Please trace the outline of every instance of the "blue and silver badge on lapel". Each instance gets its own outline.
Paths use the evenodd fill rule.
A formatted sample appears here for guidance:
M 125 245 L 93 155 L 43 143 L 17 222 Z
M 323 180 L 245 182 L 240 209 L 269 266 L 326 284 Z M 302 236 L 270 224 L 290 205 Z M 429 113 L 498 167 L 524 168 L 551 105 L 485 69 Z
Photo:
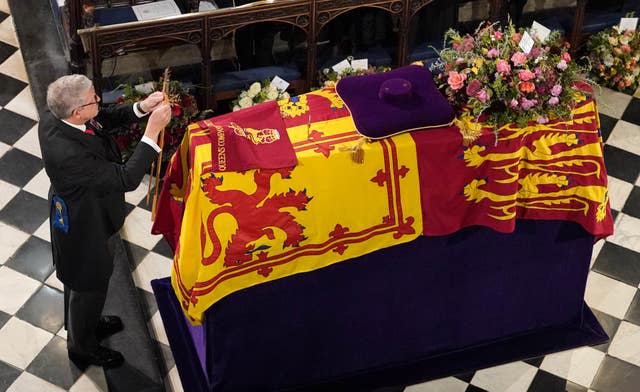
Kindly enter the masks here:
M 68 211 L 66 204 L 62 198 L 56 195 L 52 199 L 53 208 L 52 215 L 52 219 L 53 227 L 64 232 L 64 233 L 68 233 L 69 228 L 69 224 Z

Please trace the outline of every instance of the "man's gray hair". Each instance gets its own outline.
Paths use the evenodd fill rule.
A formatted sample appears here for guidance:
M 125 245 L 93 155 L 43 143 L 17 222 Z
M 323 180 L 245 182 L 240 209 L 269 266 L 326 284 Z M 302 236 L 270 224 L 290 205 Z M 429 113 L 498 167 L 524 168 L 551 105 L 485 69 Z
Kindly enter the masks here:
M 78 74 L 73 74 L 61 77 L 50 84 L 47 90 L 47 104 L 53 115 L 59 119 L 66 119 L 71 117 L 73 110 L 84 105 L 87 91 L 92 87 L 92 81 L 84 75 Z

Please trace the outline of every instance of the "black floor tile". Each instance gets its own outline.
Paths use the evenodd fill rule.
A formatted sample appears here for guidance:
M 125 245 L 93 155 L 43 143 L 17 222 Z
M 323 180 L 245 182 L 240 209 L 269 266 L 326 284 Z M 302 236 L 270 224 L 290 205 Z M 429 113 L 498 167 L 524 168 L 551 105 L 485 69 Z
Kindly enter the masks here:
M 30 154 L 15 148 L 13 148 L 6 152 L 0 159 L 0 179 L 20 187 L 25 186 L 43 167 L 42 160 L 39 158 Z
M 156 245 L 152 250 L 156 253 L 157 253 L 168 258 L 173 259 L 174 255 L 172 250 L 167 242 L 163 237 Z
M 125 216 L 126 216 L 135 209 L 135 206 L 127 202 L 125 202 Z
M 75 383 L 82 373 L 68 358 L 67 349 L 65 340 L 58 336 L 55 336 L 36 357 L 26 369 L 29 372 L 41 378 L 66 390 L 69 390 L 71 386 Z
M 604 145 L 604 158 L 608 174 L 609 174 L 617 178 L 634 184 L 640 172 L 640 156 L 634 154 L 610 145 Z
M 612 316 L 594 309 L 591 309 L 594 314 L 605 331 L 610 338 L 609 342 L 595 346 L 594 348 L 606 353 L 611 342 L 616 333 L 621 322 L 622 321 Z
M 11 317 L 11 315 L 2 311 L 0 311 L 0 329 Z
M 144 315 L 145 315 L 145 321 L 149 321 L 153 316 L 158 309 L 157 303 L 153 294 L 145 290 L 140 288 L 136 288 L 137 292 L 138 292 L 138 296 L 142 302 Z
M 50 276 L 54 269 L 50 243 L 32 235 L 9 259 L 5 264 L 13 269 L 42 282 L 44 282 Z
M 19 49 L 14 46 L 4 42 L 0 41 L 0 64 L 1 64 L 8 58 L 16 52 Z M 0 14 L 0 19 L 2 19 L 1 15 Z
M 612 220 L 615 222 L 616 219 L 619 213 L 620 212 L 612 209 L 611 212 L 612 216 Z
M 637 290 L 633 300 L 630 306 L 627 311 L 627 314 L 625 315 L 625 319 L 634 324 L 640 326 L 640 290 Z
M 640 187 L 634 186 L 622 210 L 625 214 L 630 215 L 637 218 L 640 218 Z
M 162 355 L 163 361 L 160 361 L 159 365 L 161 372 L 164 378 L 175 364 L 175 361 L 172 354 L 171 348 L 167 345 L 157 341 L 158 347 L 159 345 L 161 352 L 162 350 Z
M 18 318 L 48 331 L 54 334 L 58 332 L 64 323 L 64 297 L 63 293 L 44 284 L 23 306 L 16 314 Z
M 527 392 L 566 392 L 567 380 L 561 378 L 552 374 L 539 369 L 531 384 Z M 584 391 L 588 390 L 585 387 Z
M 467 373 L 456 375 L 454 377 L 459 379 L 468 383 L 470 383 L 472 379 L 475 374 L 475 372 L 471 372 Z
M 537 368 L 539 368 L 544 359 L 544 356 L 540 356 L 542 357 L 538 357 L 524 360 L 522 361 L 533 366 Z
M 640 384 L 640 368 L 618 359 L 607 355 L 602 362 L 590 388 L 598 392 L 638 392 L 638 387 Z
M 4 20 L 10 15 L 2 11 L 0 11 L 0 22 L 4 21 Z
M 604 114 L 600 113 L 599 115 L 600 121 L 600 130 L 603 142 L 606 142 L 618 120 L 612 117 L 610 117 Z
M 626 109 L 621 118 L 622 119 L 629 122 L 640 125 L 640 99 L 634 97 L 629 104 Z
M 27 86 L 27 84 L 19 80 L 13 78 L 7 75 L 0 73 L 0 86 L 3 86 L 0 90 L 0 106 L 5 106 L 12 100 Z
M 2 124 L 0 130 L 0 141 L 8 145 L 12 145 L 31 129 L 36 123 L 36 121 L 13 112 L 13 111 L 6 109 L 2 109 L 0 112 L 0 124 Z M 0 73 L 0 78 L 2 77 Z
M 606 241 L 596 259 L 592 268 L 593 270 L 635 287 L 640 283 L 640 254 L 627 248 Z
M 131 265 L 131 271 L 135 270 L 140 263 L 149 252 L 148 250 L 135 244 L 129 242 L 125 240 L 122 240 L 125 252 L 129 261 Z
M 473 385 L 469 385 L 465 391 L 466 392 L 490 392 L 478 387 Z
M 0 360 L 0 392 L 4 392 L 9 388 L 22 372 L 21 370 L 10 365 Z
M 47 200 L 45 200 L 28 192 L 21 190 L 0 212 L 0 221 L 4 222 L 30 234 L 34 232 L 48 219 L 49 209 Z

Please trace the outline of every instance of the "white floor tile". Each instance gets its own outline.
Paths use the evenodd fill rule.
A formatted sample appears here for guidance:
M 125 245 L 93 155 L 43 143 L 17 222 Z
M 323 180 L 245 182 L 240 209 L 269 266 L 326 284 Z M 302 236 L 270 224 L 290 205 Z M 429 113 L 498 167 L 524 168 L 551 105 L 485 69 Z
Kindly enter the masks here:
M 69 390 L 69 392 L 108 392 L 108 387 L 103 369 L 99 367 L 94 366 L 90 366 L 84 373 Z
M 137 245 L 141 246 L 146 249 L 152 249 L 157 243 L 161 239 L 161 235 L 154 235 L 150 234 L 152 222 L 151 219 L 151 212 L 141 208 L 136 207 L 126 218 L 121 233 L 122 238 Z
M 20 49 L 14 53 L 1 64 L 0 65 L 0 73 L 5 74 L 21 81 L 25 83 L 29 83 L 28 77 L 22 54 Z
M 13 227 L 0 222 L 0 264 L 4 264 L 15 252 L 29 237 L 29 235 Z
M 34 233 L 35 236 L 44 240 L 51 242 L 50 235 L 50 223 L 48 219 L 43 222 L 43 223 Z
M 48 193 L 50 186 L 50 182 L 49 178 L 46 173 L 45 169 L 43 169 L 35 176 L 25 185 L 23 189 L 31 193 L 44 199 L 48 199 Z
M 64 286 L 62 282 L 60 282 L 56 275 L 56 271 L 54 270 L 50 276 L 46 279 L 45 284 L 46 284 L 51 287 L 55 288 L 61 291 L 64 291 Z
M 52 338 L 53 334 L 32 325 L 13 316 L 0 330 L 0 347 L 3 347 L 0 351 L 0 360 L 22 369 L 26 369 L 27 367 Z
M 608 187 L 610 203 L 611 208 L 620 211 L 624 205 L 630 193 L 633 188 L 633 184 L 627 182 L 608 175 Z M 638 132 L 640 133 L 640 129 Z
M 596 94 L 595 94 L 599 112 L 618 119 L 622 116 L 632 97 L 629 95 L 622 93 L 603 87 L 602 89 L 596 88 L 595 90 Z
M 146 173 L 141 183 L 135 191 L 125 193 L 125 201 L 133 205 L 137 205 L 144 199 L 145 199 L 148 191 L 149 177 Z
M 19 187 L 1 180 L 0 181 L 0 209 L 4 208 L 5 205 L 20 191 Z
M 640 156 L 640 125 L 627 122 L 623 120 L 619 120 L 616 124 L 609 137 L 606 143 L 615 146 Z
M 449 377 L 410 386 L 404 389 L 404 392 L 465 392 L 467 388 L 468 384 L 458 379 L 451 377 Z
M 0 41 L 7 43 L 17 48 L 19 45 L 16 34 L 12 16 L 10 16 L 0 23 Z
M 540 368 L 548 372 L 569 380 L 575 383 L 586 387 L 590 386 L 594 378 L 605 355 L 603 352 L 590 347 L 566 351 L 545 356 Z
M 38 121 L 39 118 L 36 106 L 29 86 L 27 86 L 7 104 L 3 108 L 8 109 L 25 117 Z
M 609 237 L 608 240 L 616 244 L 633 250 L 640 253 L 640 219 L 621 213 L 620 213 L 616 220 L 613 236 Z
M 493 392 L 526 392 L 528 389 L 538 369 L 523 362 L 516 362 L 481 370 L 475 373 L 471 381 L 471 384 Z
M 38 125 L 36 124 L 15 143 L 14 147 L 38 157 L 41 158 L 41 154 L 39 142 L 38 135 L 37 131 Z
M 57 331 L 56 335 L 64 339 L 65 340 L 67 340 L 67 330 L 66 330 L 63 325 L 58 332 Z
M 165 379 L 165 386 L 169 392 L 184 392 L 181 382 L 178 371 L 175 365 L 168 373 Z
M 11 149 L 11 146 L 8 145 L 4 143 L 0 142 L 0 158 L 8 151 Z M 0 111 L 2 108 L 3 107 L 0 107 Z
M 616 334 L 613 338 L 610 346 L 608 352 L 612 356 L 613 356 L 640 367 L 640 326 L 624 321 L 620 325 Z
M 169 346 L 169 342 L 162 321 L 161 317 L 159 312 L 157 311 L 154 315 L 149 322 L 149 329 L 152 331 L 153 335 L 152 337 L 156 340 Z
M 592 267 L 599 254 L 603 247 L 605 242 L 607 242 L 603 239 L 601 239 L 594 244 L 592 251 L 592 255 L 590 263 L 590 268 Z
M 136 286 L 150 292 L 152 292 L 150 281 L 154 279 L 163 278 L 171 275 L 172 260 L 154 252 L 149 252 L 139 264 L 133 272 L 133 278 Z
M 39 282 L 31 278 L 5 266 L 0 266 L 0 310 L 10 314 L 15 314 L 41 285 Z
M 611 315 L 619 319 L 623 319 L 626 313 L 628 308 L 632 301 L 636 291 L 636 288 L 605 276 L 596 272 L 591 271 L 588 276 L 586 288 L 585 299 L 589 306 L 603 312 Z
M 46 381 L 27 372 L 23 372 L 7 390 L 7 392 L 61 392 L 65 390 L 52 384 Z
M 10 14 L 10 8 L 9 10 L 8 0 L 0 0 L 0 11 Z

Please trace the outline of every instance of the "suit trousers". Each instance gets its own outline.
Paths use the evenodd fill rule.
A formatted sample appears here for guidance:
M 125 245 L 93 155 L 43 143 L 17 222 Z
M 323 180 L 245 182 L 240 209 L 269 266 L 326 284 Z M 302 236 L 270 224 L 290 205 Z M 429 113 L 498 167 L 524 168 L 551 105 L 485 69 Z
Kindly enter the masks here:
M 64 295 L 65 327 L 67 330 L 67 348 L 72 351 L 84 354 L 93 352 L 98 348 L 99 344 L 95 334 L 96 329 L 99 322 L 106 299 L 108 289 L 108 285 L 101 287 L 97 287 L 89 291 L 76 291 L 65 285 L 64 288 Z M 115 243 L 119 238 L 119 234 L 115 233 L 108 241 L 108 248 L 111 258 L 114 254 Z

